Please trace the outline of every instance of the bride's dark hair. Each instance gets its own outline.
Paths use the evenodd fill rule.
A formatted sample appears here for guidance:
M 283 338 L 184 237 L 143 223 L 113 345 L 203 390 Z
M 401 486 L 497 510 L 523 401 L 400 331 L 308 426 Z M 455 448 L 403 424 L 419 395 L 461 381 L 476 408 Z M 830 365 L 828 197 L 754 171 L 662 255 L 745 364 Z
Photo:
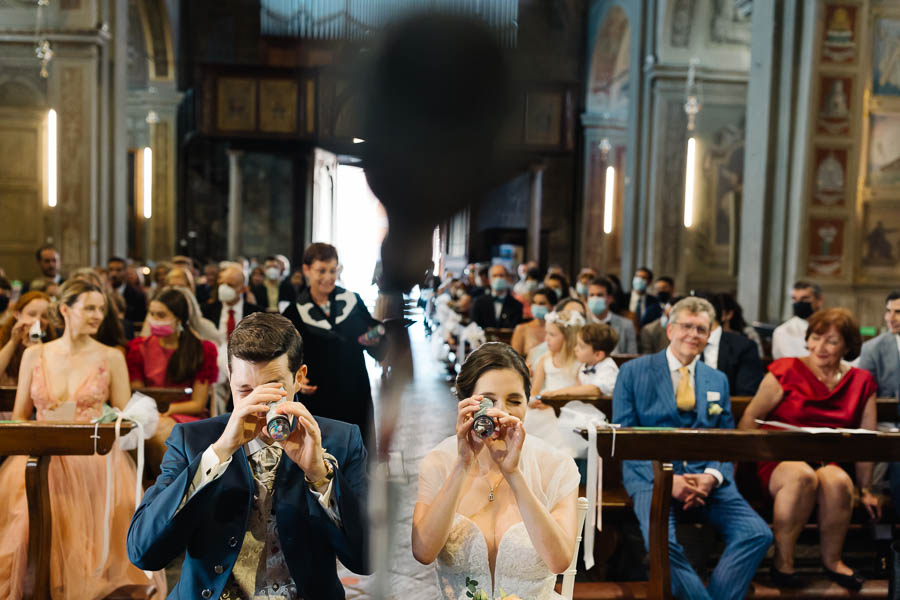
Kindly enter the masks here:
M 467 357 L 456 379 L 456 394 L 460 400 L 471 397 L 477 382 L 480 377 L 488 371 L 508 369 L 516 371 L 522 378 L 526 398 L 530 397 L 531 385 L 528 368 L 523 358 L 510 346 L 504 343 L 496 342 L 489 342 L 482 345 Z

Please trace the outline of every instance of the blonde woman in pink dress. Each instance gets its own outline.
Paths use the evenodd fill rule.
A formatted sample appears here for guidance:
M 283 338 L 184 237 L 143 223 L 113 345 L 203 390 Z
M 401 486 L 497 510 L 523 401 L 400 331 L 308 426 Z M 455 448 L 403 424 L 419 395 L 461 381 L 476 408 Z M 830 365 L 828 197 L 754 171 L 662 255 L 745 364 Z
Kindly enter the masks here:
M 53 456 L 48 470 L 52 527 L 50 566 L 51 595 L 54 600 L 89 600 L 103 598 L 121 586 L 156 584 L 159 598 L 166 596 L 165 573 L 154 574 L 152 579 L 127 561 L 126 536 L 135 501 L 136 470 L 132 459 L 116 446 L 111 452 L 115 476 L 109 527 L 109 552 L 103 564 L 106 484 L 106 456 Z M 13 415 L 15 420 L 28 420 L 36 410 L 36 421 L 88 422 L 99 416 L 104 402 L 123 410 L 131 396 L 127 370 L 122 353 L 93 339 L 108 307 L 103 293 L 90 283 L 73 279 L 61 288 L 59 301 L 50 312 L 65 323 L 65 330 L 61 338 L 45 344 L 29 347 L 23 355 Z M 17 599 L 21 597 L 27 558 L 29 520 L 25 488 L 25 456 L 10 456 L 0 466 L 0 599 Z

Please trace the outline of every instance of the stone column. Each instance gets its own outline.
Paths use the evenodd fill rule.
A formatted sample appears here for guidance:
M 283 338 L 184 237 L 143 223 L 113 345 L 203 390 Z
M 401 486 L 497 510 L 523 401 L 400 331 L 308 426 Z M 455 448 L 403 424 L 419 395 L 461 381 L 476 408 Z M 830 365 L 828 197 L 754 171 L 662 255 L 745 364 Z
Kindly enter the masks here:
M 242 204 L 242 172 L 240 161 L 243 152 L 238 150 L 228 150 L 229 168 L 229 184 L 227 230 L 227 250 L 229 258 L 234 258 L 240 254 L 240 215 Z
M 742 306 L 746 320 L 781 321 L 791 283 L 797 272 L 803 205 L 802 201 L 809 119 L 811 68 L 814 44 L 814 11 L 811 5 L 778 0 L 770 3 L 753 3 L 752 38 L 750 77 L 747 98 L 747 125 L 743 196 L 741 204 L 737 299 Z
M 540 262 L 540 248 L 542 203 L 543 165 L 532 165 L 531 172 L 530 210 L 528 232 L 527 259 Z
M 112 138 L 111 142 L 112 150 L 111 163 L 112 167 L 111 210 L 106 217 L 109 221 L 109 230 L 111 234 L 107 247 L 114 256 L 127 256 L 128 183 L 127 179 L 128 143 L 127 112 L 125 108 L 127 100 L 127 67 L 128 45 L 128 2 L 114 2 L 112 5 L 114 24 L 112 80 L 112 101 L 110 102 Z

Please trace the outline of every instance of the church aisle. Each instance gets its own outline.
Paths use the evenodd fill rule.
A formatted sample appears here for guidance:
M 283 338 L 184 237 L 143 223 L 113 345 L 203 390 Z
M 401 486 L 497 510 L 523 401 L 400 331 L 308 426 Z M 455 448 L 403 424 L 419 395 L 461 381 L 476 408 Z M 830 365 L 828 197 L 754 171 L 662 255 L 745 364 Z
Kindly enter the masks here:
M 413 511 L 417 488 L 418 467 L 425 455 L 442 440 L 453 433 L 455 424 L 456 402 L 443 368 L 433 357 L 421 319 L 409 328 L 416 377 L 408 385 L 403 397 L 403 403 L 396 441 L 392 456 L 393 493 L 400 500 L 396 508 L 394 539 L 388 586 L 391 592 L 387 599 L 415 598 L 426 600 L 437 597 L 433 567 L 421 565 L 413 558 L 410 541 Z M 369 600 L 374 586 L 374 576 L 360 577 L 339 565 L 339 575 L 344 585 L 348 600 Z M 380 369 L 369 360 L 368 364 L 372 380 L 376 417 L 379 411 L 380 393 Z M 400 463 L 401 457 L 403 473 L 397 473 Z

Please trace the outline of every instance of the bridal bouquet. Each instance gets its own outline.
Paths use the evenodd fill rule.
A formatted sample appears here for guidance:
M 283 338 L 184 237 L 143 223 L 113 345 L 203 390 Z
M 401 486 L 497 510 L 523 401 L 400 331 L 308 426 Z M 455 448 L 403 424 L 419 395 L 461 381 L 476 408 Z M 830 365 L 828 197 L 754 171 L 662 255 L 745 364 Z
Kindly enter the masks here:
M 466 596 L 474 600 L 491 600 L 485 591 L 482 589 L 477 589 L 478 581 L 470 578 L 466 576 L 466 585 L 467 589 Z M 521 600 L 518 596 L 512 595 L 507 595 L 504 590 L 500 587 L 500 598 L 503 600 Z

